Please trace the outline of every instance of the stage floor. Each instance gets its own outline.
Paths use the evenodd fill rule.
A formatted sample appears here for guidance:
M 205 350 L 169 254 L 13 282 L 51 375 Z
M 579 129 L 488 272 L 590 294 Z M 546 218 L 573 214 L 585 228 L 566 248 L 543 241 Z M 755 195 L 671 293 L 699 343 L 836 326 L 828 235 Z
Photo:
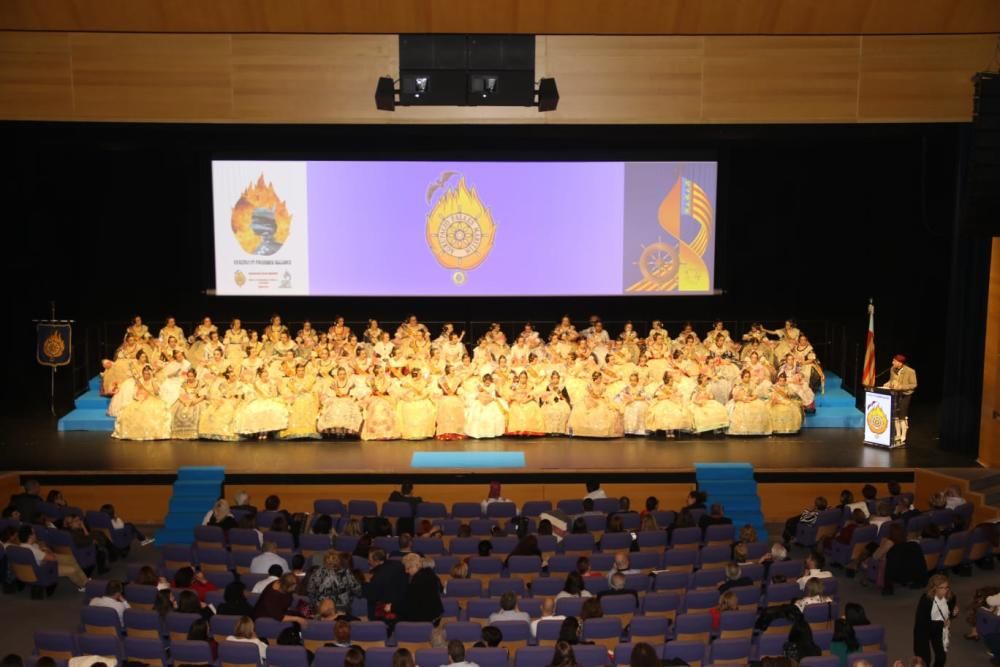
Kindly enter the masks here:
M 650 473 L 690 470 L 696 462 L 749 462 L 758 470 L 788 471 L 803 469 L 977 467 L 976 461 L 937 449 L 933 437 L 912 431 L 908 447 L 890 451 L 862 445 L 862 431 L 850 429 L 813 429 L 796 436 L 656 439 L 630 438 L 607 440 L 560 438 L 392 442 L 329 441 L 257 442 L 158 441 L 154 442 L 117 441 L 104 433 L 80 432 L 57 432 L 55 420 L 38 419 L 22 420 L 3 419 L 1 468 L 8 471 L 171 473 L 186 465 L 225 465 L 227 473 L 288 474 L 441 473 L 442 469 L 414 468 L 411 463 L 413 452 L 434 451 L 524 452 L 524 468 L 449 469 L 455 473 L 502 472 L 509 475 L 548 473 Z

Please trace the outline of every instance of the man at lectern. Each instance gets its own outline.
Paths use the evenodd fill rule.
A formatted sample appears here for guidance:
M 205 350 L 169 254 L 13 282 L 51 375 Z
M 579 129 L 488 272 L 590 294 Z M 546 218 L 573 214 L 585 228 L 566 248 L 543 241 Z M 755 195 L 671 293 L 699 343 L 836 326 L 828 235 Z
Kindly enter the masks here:
M 906 357 L 900 353 L 893 357 L 890 372 L 890 379 L 883 387 L 897 392 L 894 401 L 894 419 L 895 433 L 894 444 L 905 444 L 908 427 L 908 411 L 911 398 L 917 386 L 917 378 L 915 370 L 906 365 Z

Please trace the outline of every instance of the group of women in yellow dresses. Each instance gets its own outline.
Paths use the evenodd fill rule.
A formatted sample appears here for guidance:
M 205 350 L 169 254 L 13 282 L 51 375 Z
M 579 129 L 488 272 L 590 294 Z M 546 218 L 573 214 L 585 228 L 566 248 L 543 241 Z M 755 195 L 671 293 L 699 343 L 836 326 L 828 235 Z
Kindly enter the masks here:
M 233 440 L 275 438 L 283 440 L 358 437 L 364 440 L 489 438 L 503 436 L 535 437 L 549 435 L 607 438 L 681 432 L 765 435 L 797 432 L 815 397 L 811 385 L 822 384 L 822 369 L 807 338 L 790 322 L 773 332 L 757 325 L 735 341 L 720 321 L 702 338 L 687 325 L 674 337 L 656 321 L 644 338 L 628 323 L 614 339 L 598 320 L 580 332 L 565 316 L 546 338 L 528 324 L 509 342 L 500 325 L 493 325 L 468 352 L 463 333 L 447 323 L 436 338 L 412 315 L 391 334 L 373 320 L 358 336 L 339 317 L 324 333 L 305 321 L 294 335 L 276 314 L 261 332 L 245 330 L 236 318 L 222 334 L 208 316 L 187 337 L 171 317 L 156 335 L 136 316 L 114 358 L 103 361 L 102 392 L 112 397 L 108 413 L 116 419 L 114 437 L 130 440 L 180 439 Z

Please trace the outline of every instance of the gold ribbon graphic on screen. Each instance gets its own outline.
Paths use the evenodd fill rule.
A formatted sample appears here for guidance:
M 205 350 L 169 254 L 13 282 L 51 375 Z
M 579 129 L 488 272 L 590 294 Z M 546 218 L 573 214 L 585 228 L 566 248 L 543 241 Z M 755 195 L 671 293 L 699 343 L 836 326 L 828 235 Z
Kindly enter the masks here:
M 659 225 L 668 236 L 665 242 L 661 237 L 654 243 L 644 246 L 637 263 L 643 278 L 629 286 L 627 292 L 709 291 L 710 285 L 709 272 L 704 260 L 713 228 L 713 210 L 707 195 L 696 182 L 680 176 L 660 204 L 657 215 Z M 682 232 L 682 221 L 684 215 L 697 222 L 698 230 L 689 241 L 684 238 Z
M 464 176 L 460 176 L 456 186 L 446 189 L 428 213 L 426 224 L 426 237 L 428 245 L 438 262 L 446 268 L 456 270 L 451 279 L 457 287 L 467 282 L 465 272 L 476 268 L 486 259 L 493 246 L 496 227 L 489 210 L 479 198 L 474 188 L 467 187 Z M 444 172 L 440 178 L 428 187 L 427 196 L 428 204 L 438 189 L 443 188 L 456 172 Z

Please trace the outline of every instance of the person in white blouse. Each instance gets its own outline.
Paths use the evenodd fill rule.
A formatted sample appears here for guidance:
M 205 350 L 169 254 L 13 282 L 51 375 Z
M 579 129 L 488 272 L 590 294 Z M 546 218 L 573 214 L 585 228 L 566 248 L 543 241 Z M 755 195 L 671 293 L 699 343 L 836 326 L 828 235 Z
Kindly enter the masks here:
M 240 618 L 235 627 L 232 635 L 226 637 L 224 641 L 242 642 L 254 644 L 258 647 L 261 662 L 266 661 L 267 651 L 267 644 L 259 639 L 255 632 L 254 622 L 249 616 L 244 616 Z
M 104 595 L 90 599 L 89 606 L 110 608 L 116 611 L 118 615 L 120 623 L 124 626 L 124 615 L 126 610 L 130 607 L 123 594 L 124 588 L 121 582 L 116 580 L 109 580 L 105 588 Z

